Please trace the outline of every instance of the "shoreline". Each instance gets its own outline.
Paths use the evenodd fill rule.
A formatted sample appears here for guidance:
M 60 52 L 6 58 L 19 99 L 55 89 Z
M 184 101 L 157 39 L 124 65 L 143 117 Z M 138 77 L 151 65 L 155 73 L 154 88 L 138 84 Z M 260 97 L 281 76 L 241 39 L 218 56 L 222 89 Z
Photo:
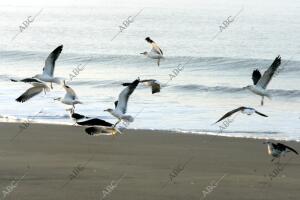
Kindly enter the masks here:
M 175 130 L 155 129 L 143 129 L 131 128 L 127 128 L 122 132 L 127 131 L 140 131 L 145 132 L 149 131 L 156 132 L 161 132 L 165 134 L 176 134 L 193 135 L 218 137 L 231 138 L 251 139 L 258 140 L 269 140 L 274 141 L 291 142 L 295 142 L 300 143 L 300 140 L 286 139 L 277 139 L 261 137 L 249 136 L 241 136 L 239 135 L 235 136 L 229 135 L 225 135 L 226 133 L 229 134 L 233 134 L 237 132 L 235 132 L 225 131 L 224 133 L 210 132 L 201 132 L 182 130 Z M 58 126 L 69 127 L 73 127 L 72 123 L 68 124 L 64 123 L 54 123 L 34 122 L 29 122 L 30 126 L 31 124 L 36 125 L 43 125 Z M 8 122 L 0 121 L 0 124 L 15 124 L 18 126 L 25 122 L 26 121 L 20 122 L 22 121 L 14 121 Z M 76 127 L 80 127 L 84 128 L 84 126 L 73 126 Z

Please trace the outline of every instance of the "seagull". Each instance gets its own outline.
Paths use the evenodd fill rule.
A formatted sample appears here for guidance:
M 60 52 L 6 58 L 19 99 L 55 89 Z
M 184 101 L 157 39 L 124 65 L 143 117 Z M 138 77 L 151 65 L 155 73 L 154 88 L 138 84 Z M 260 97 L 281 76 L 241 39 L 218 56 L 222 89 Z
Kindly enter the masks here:
M 23 82 L 29 83 L 34 87 L 32 87 L 28 89 L 20 96 L 16 99 L 17 102 L 21 102 L 21 103 L 25 102 L 30 99 L 39 94 L 43 91 L 45 92 L 45 93 L 50 91 L 50 89 L 45 82 L 39 80 L 35 78 L 30 78 L 26 79 L 22 79 L 24 80 Z M 12 79 L 11 80 L 15 82 L 17 80 Z
M 120 130 L 115 127 L 88 127 L 90 128 L 86 128 L 85 131 L 88 135 L 96 136 L 100 135 L 107 134 L 114 136 L 117 133 L 121 134 Z
M 271 66 L 264 72 L 263 76 L 261 76 L 261 74 L 259 70 L 257 69 L 253 71 L 252 76 L 253 84 L 255 85 L 249 85 L 243 88 L 246 89 L 247 89 L 256 94 L 262 97 L 261 103 L 262 107 L 264 103 L 264 98 L 265 96 L 269 98 L 271 98 L 271 96 L 267 90 L 266 89 L 274 74 L 279 67 L 281 63 L 281 57 L 279 56 L 277 57 L 276 57 Z
M 273 162 L 274 159 L 279 158 L 279 162 L 281 156 L 286 156 L 284 155 L 288 152 L 292 152 L 291 151 L 298 155 L 298 152 L 294 149 L 288 146 L 281 143 L 276 143 L 278 144 L 272 143 L 268 141 L 269 142 L 264 142 L 264 144 L 267 144 L 268 148 L 268 154 L 272 156 L 274 158 L 270 161 Z
M 45 65 L 43 69 L 43 74 L 38 74 L 32 77 L 33 78 L 35 78 L 45 82 L 49 82 L 51 86 L 51 90 L 52 88 L 53 90 L 52 83 L 61 84 L 62 82 L 62 78 L 54 77 L 54 73 L 55 63 L 57 59 L 61 53 L 63 48 L 63 45 L 60 45 L 50 53 L 45 62 Z M 13 80 L 16 82 L 25 82 L 29 79 L 27 77 L 26 79 L 18 80 Z
M 229 117 L 235 113 L 240 112 L 244 114 L 251 115 L 255 113 L 264 117 L 268 117 L 268 116 L 264 114 L 259 112 L 253 108 L 248 107 L 244 107 L 242 106 L 227 113 L 223 116 L 216 122 L 214 123 L 217 123 L 228 117 Z
M 78 98 L 74 90 L 70 87 L 65 84 L 65 81 L 63 87 L 65 89 L 66 93 L 64 97 L 63 98 L 59 97 L 60 98 L 56 98 L 53 100 L 57 100 L 64 104 L 68 105 L 72 105 L 73 109 L 75 109 L 75 105 L 78 104 L 82 104 L 82 102 L 78 100 Z
M 150 52 L 144 52 L 139 54 L 142 54 L 148 57 L 153 59 L 157 59 L 157 63 L 159 67 L 160 63 L 160 59 L 164 58 L 163 55 L 163 53 L 159 46 L 149 37 L 145 38 L 145 39 L 149 44 L 150 42 L 150 44 L 152 48 Z
M 114 125 L 113 127 L 117 127 L 115 126 L 122 121 L 122 120 L 126 122 L 133 122 L 134 120 L 134 118 L 133 117 L 129 115 L 125 115 L 127 110 L 127 106 L 130 95 L 133 93 L 140 81 L 140 79 L 138 78 L 129 85 L 119 94 L 118 101 L 115 102 L 115 109 L 112 109 L 110 108 L 103 111 L 109 112 L 112 115 L 118 119 L 118 120 Z
M 70 109 L 66 109 L 66 111 L 69 111 L 70 118 L 75 122 L 76 125 L 77 121 L 85 120 L 86 119 L 90 119 L 90 118 L 80 114 L 76 113 L 75 113 L 73 108 L 68 108 Z
M 152 93 L 152 94 L 159 93 L 161 88 L 161 85 L 157 80 L 153 79 L 147 79 L 145 80 L 140 80 L 140 83 L 144 83 L 144 85 L 151 87 Z M 132 83 L 125 83 L 121 84 L 124 86 L 128 86 Z

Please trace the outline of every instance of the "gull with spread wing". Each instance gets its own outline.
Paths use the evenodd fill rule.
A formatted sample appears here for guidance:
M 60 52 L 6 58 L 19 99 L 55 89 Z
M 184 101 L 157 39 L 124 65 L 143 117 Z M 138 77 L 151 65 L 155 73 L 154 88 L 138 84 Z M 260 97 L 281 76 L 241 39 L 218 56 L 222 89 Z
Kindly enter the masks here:
M 46 93 L 46 92 L 50 91 L 50 89 L 45 82 L 42 81 L 35 78 L 26 78 L 28 79 L 23 79 L 23 82 L 31 84 L 34 87 L 32 87 L 28 89 L 20 96 L 16 99 L 17 102 L 21 102 L 21 103 L 25 102 L 30 99 L 39 94 L 43 91 Z M 11 80 L 15 82 L 15 80 L 11 79 Z
M 250 115 L 254 114 L 254 113 L 264 117 L 268 117 L 268 116 L 264 114 L 259 112 L 253 108 L 248 107 L 244 107 L 242 106 L 227 113 L 223 116 L 216 122 L 214 123 L 217 123 L 228 117 L 229 117 L 234 114 L 238 112 L 240 112 L 244 114 Z
M 119 95 L 118 99 L 119 100 L 115 102 L 115 109 L 109 109 L 103 110 L 108 112 L 119 120 L 115 123 L 113 127 L 117 127 L 115 126 L 122 121 L 122 120 L 126 122 L 133 122 L 134 120 L 134 118 L 132 116 L 128 115 L 126 115 L 127 110 L 127 106 L 130 95 L 133 93 L 140 81 L 139 77 L 124 89 L 122 91 Z
M 280 162 L 280 158 L 281 156 L 285 156 L 285 154 L 289 152 L 293 152 L 298 155 L 298 152 L 294 149 L 286 145 L 281 143 L 277 143 L 277 144 L 267 141 L 268 142 L 264 142 L 264 144 L 267 144 L 268 150 L 268 154 L 272 156 L 274 158 L 270 161 L 272 162 L 274 159 L 279 158 L 279 161 L 277 162 Z
M 82 104 L 81 100 L 80 102 L 75 92 L 71 87 L 64 84 L 63 87 L 65 89 L 66 93 L 64 97 L 63 98 L 59 97 L 60 98 L 56 98 L 53 100 L 57 100 L 64 104 L 68 105 L 72 105 L 73 109 L 74 109 L 76 104 Z
M 257 69 L 253 71 L 252 76 L 253 84 L 255 85 L 249 85 L 245 87 L 244 88 L 249 90 L 255 94 L 260 96 L 262 97 L 261 104 L 262 106 L 264 103 L 264 98 L 265 96 L 269 98 L 271 98 L 271 95 L 266 89 L 269 83 L 274 75 L 276 71 L 279 67 L 281 63 L 281 58 L 279 55 L 273 62 L 271 66 L 264 72 L 263 76 L 261 76 L 261 74 L 259 70 Z
M 50 53 L 45 62 L 45 64 L 43 70 L 43 74 L 38 74 L 32 77 L 33 78 L 38 79 L 44 82 L 49 82 L 52 89 L 52 83 L 61 84 L 62 84 L 63 78 L 55 77 L 54 76 L 55 63 L 57 59 L 61 53 L 63 48 L 63 45 L 60 45 Z M 27 81 L 31 78 L 24 78 L 26 79 L 17 80 L 13 79 L 13 81 L 18 82 L 29 82 Z
M 145 38 L 145 40 L 150 44 L 152 49 L 151 50 L 150 52 L 146 52 L 146 51 L 142 53 L 139 54 L 142 54 L 152 59 L 156 59 L 157 61 L 158 67 L 160 64 L 160 60 L 165 57 L 163 57 L 163 53 L 159 46 L 149 37 Z
M 153 79 L 147 79 L 143 80 L 140 80 L 140 83 L 142 83 L 146 86 L 151 87 L 152 94 L 159 93 L 161 89 L 161 85 L 157 80 Z M 121 85 L 126 86 L 127 86 L 131 84 L 132 83 L 124 83 Z

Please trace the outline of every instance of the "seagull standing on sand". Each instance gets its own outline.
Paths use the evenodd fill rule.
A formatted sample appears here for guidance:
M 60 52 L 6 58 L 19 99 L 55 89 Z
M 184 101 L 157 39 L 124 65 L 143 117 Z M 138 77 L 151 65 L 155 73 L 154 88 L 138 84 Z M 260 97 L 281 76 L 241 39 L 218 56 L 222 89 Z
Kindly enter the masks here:
M 50 91 L 50 89 L 47 85 L 47 84 L 42 81 L 39 80 L 35 78 L 26 78 L 28 79 L 23 79 L 22 82 L 30 83 L 33 87 L 32 87 L 27 90 L 20 96 L 16 99 L 17 102 L 21 102 L 22 103 L 41 93 L 43 90 L 46 94 L 46 92 Z M 12 79 L 10 79 L 15 82 L 17 81 Z
M 263 76 L 261 76 L 261 74 L 259 70 L 257 69 L 253 71 L 252 76 L 253 84 L 255 85 L 251 85 L 244 87 L 244 88 L 249 90 L 255 94 L 256 94 L 262 97 L 261 104 L 262 106 L 264 103 L 264 98 L 265 96 L 269 98 L 271 98 L 271 96 L 267 90 L 266 89 L 274 74 L 280 65 L 281 63 L 281 58 L 279 55 L 273 62 L 271 66 L 269 67 L 267 71 L 264 72 Z
M 52 83 L 61 84 L 62 82 L 62 78 L 54 77 L 55 62 L 61 53 L 63 48 L 63 45 L 59 46 L 54 50 L 50 53 L 45 62 L 45 65 L 43 69 L 43 74 L 38 74 L 31 78 L 35 78 L 40 80 L 44 82 L 48 82 L 51 84 L 51 88 L 53 88 L 52 85 Z M 27 79 L 23 79 L 21 80 L 13 80 L 16 82 L 26 82 Z
M 227 113 L 223 116 L 216 122 L 214 123 L 217 123 L 228 117 L 229 117 L 234 114 L 238 112 L 240 112 L 244 114 L 251 115 L 255 113 L 264 117 L 268 117 L 268 116 L 264 114 L 259 112 L 253 108 L 248 107 L 244 107 L 242 106 Z
M 292 152 L 291 151 L 298 155 L 298 152 L 294 149 L 288 146 L 281 143 L 277 143 L 277 144 L 269 142 L 264 142 L 264 144 L 267 144 L 268 150 L 268 154 L 272 156 L 274 158 L 270 161 L 273 162 L 274 159 L 279 158 L 279 162 L 281 156 L 286 156 L 284 155 L 288 152 Z
M 160 92 L 161 86 L 161 85 L 157 80 L 153 79 L 147 79 L 145 80 L 140 80 L 140 83 L 144 83 L 144 85 L 151 87 L 152 93 L 153 94 Z M 128 86 L 132 83 L 125 83 L 121 84 L 124 86 Z
M 150 52 L 144 52 L 139 54 L 142 54 L 148 57 L 153 59 L 157 59 L 157 63 L 159 67 L 160 63 L 160 59 L 164 58 L 163 55 L 163 53 L 159 46 L 149 37 L 145 38 L 145 39 L 149 44 L 150 42 L 150 44 L 152 48 Z
M 53 100 L 57 100 L 63 103 L 64 104 L 68 105 L 72 105 L 73 109 L 74 109 L 76 104 L 82 104 L 82 102 L 78 100 L 78 98 L 74 90 L 70 87 L 64 84 L 63 87 L 65 89 L 66 93 L 64 97 L 63 98 L 59 97 L 60 98 L 56 98 Z
M 111 127 L 114 125 L 104 120 L 97 118 L 93 118 L 82 115 L 78 113 L 75 113 L 73 108 L 71 108 L 66 110 L 70 112 L 70 118 L 75 122 L 74 126 L 76 124 L 82 126 L 89 126 L 89 127 L 85 129 L 85 132 L 90 135 L 96 136 L 102 134 L 110 134 L 115 135 L 116 133 L 120 133 L 121 135 L 121 131 L 119 129 Z
M 122 121 L 122 120 L 126 122 L 133 122 L 134 120 L 134 118 L 133 117 L 129 115 L 125 115 L 127 110 L 127 106 L 130 95 L 133 93 L 140 81 L 139 78 L 138 78 L 129 85 L 119 94 L 118 101 L 115 102 L 115 109 L 109 109 L 103 110 L 108 112 L 112 115 L 118 119 L 118 120 L 114 125 L 113 127 L 117 127 L 115 126 Z

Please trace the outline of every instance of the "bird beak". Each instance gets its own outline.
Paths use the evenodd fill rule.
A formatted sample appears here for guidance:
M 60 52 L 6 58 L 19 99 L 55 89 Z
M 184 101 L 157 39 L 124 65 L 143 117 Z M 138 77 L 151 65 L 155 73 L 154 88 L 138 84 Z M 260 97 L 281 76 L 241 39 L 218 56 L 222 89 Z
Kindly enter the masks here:
M 103 111 L 107 112 L 109 110 L 107 109 L 103 110 Z
M 139 54 L 143 54 L 145 53 L 141 53 Z
M 59 100 L 59 98 L 54 98 L 54 100 Z

